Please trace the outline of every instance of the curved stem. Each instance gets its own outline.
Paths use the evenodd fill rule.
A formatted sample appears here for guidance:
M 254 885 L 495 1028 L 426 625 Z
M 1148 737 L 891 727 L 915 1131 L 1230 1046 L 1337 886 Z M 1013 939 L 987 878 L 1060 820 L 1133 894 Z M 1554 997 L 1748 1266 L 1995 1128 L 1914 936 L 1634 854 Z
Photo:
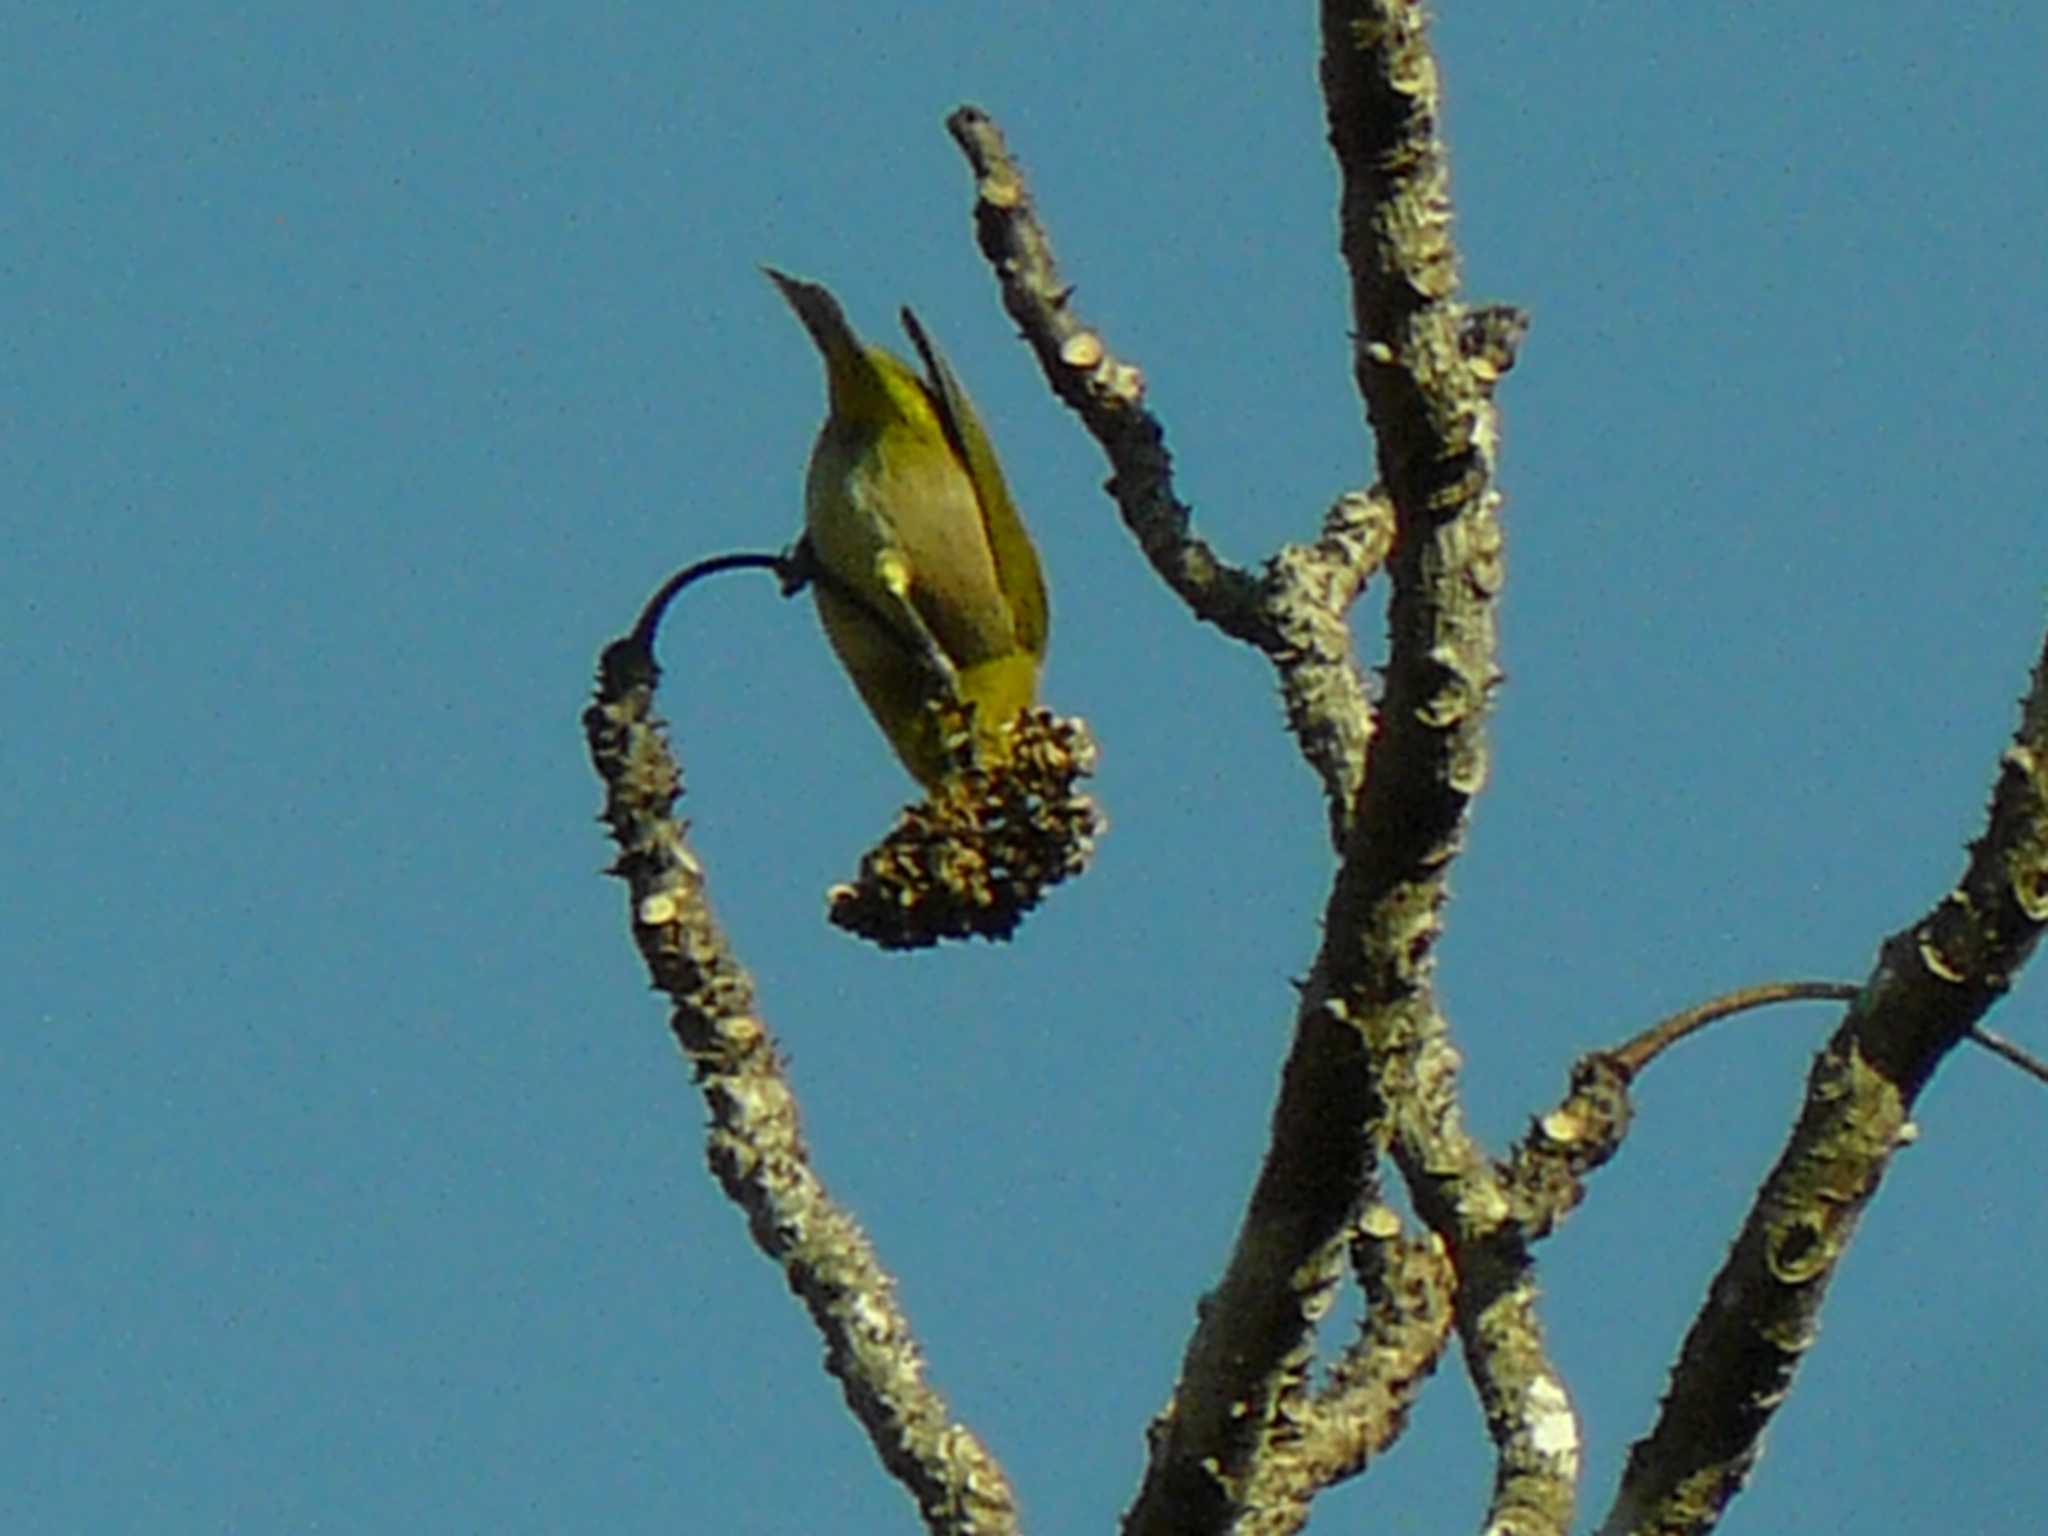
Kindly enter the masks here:
M 669 577 L 647 602 L 631 632 L 630 641 L 649 653 L 667 608 L 680 592 L 702 578 L 735 569 L 767 569 L 775 572 L 783 583 L 785 595 L 800 588 L 802 572 L 795 553 L 735 552 L 698 561 Z

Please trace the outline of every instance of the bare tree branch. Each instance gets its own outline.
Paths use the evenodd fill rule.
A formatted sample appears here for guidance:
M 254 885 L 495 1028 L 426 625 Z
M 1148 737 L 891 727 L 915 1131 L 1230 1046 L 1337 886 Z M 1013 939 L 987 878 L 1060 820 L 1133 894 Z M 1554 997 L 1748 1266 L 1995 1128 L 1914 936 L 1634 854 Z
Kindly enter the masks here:
M 583 718 L 593 762 L 606 786 L 605 819 L 621 852 L 612 872 L 628 883 L 634 936 L 655 984 L 672 1002 L 671 1030 L 693 1070 L 710 1116 L 707 1153 L 714 1176 L 745 1215 L 758 1247 L 779 1266 L 826 1341 L 827 1365 L 888 1470 L 911 1492 L 929 1531 L 947 1536 L 1009 1536 L 1018 1529 L 1013 1495 L 1002 1469 L 969 1430 L 952 1421 L 942 1397 L 925 1379 L 922 1355 L 871 1244 L 849 1215 L 828 1196 L 813 1169 L 800 1132 L 797 1105 L 767 1028 L 757 1014 L 753 985 L 708 908 L 706 877 L 671 809 L 681 793 L 681 774 L 651 714 L 657 677 L 649 626 L 605 651 L 595 702 Z
M 1854 984 L 1825 981 L 1770 982 L 1732 991 L 1667 1017 L 1608 1053 L 1616 1065 L 1631 1080 L 1664 1051 L 1707 1025 L 1743 1012 L 1780 1003 L 1796 1001 L 1853 1001 L 1862 989 Z
M 1288 1536 L 1306 1523 L 1313 1498 L 1323 1490 L 1360 1473 L 1406 1429 L 1409 1413 L 1449 1341 L 1456 1278 L 1441 1240 L 1433 1233 L 1404 1239 L 1398 1213 L 1378 1205 L 1363 1212 L 1352 1246 L 1352 1263 L 1370 1302 L 1357 1339 L 1333 1364 L 1320 1390 L 1286 1395 L 1258 1458 L 1232 1536 Z
M 978 108 L 966 104 L 948 116 L 947 127 L 969 162 L 976 181 L 975 221 L 981 248 L 1000 278 L 1004 304 L 1035 351 L 1054 393 L 1077 414 L 1108 455 L 1115 475 L 1108 487 L 1153 567 L 1200 618 L 1263 650 L 1269 645 L 1270 627 L 1261 609 L 1257 577 L 1220 559 L 1190 528 L 1191 513 L 1175 496 L 1163 428 L 1143 406 L 1144 380 L 1138 369 L 1114 356 L 1074 312 L 1025 182 L 994 121 Z
M 1447 870 L 1462 844 L 1467 807 L 1486 779 L 1485 709 L 1498 680 L 1492 607 L 1504 579 L 1495 472 L 1498 421 L 1491 393 L 1523 325 L 1515 312 L 1459 304 L 1437 77 L 1419 6 L 1394 0 L 1326 0 L 1322 8 L 1322 73 L 1331 141 L 1343 180 L 1339 219 L 1357 329 L 1354 369 L 1378 445 L 1381 474 L 1396 508 L 1387 684 L 1363 797 L 1326 919 L 1326 940 L 1309 992 L 1334 998 L 1368 1040 L 1384 1099 L 1395 1108 L 1392 1150 L 1418 1212 L 1442 1236 L 1458 1270 L 1457 1327 L 1498 1456 L 1488 1530 L 1563 1533 L 1572 1519 L 1580 1440 L 1567 1393 L 1542 1339 L 1531 1259 L 1498 1174 L 1464 1129 L 1456 1097 L 1456 1060 L 1431 982 Z
M 1348 574 L 1321 603 L 1314 639 L 1283 635 L 1262 598 L 1304 585 L 1278 560 L 1261 588 L 1190 535 L 1157 422 L 1141 408 L 1142 380 L 1074 316 L 1021 177 L 987 116 L 964 108 L 948 123 L 977 173 L 977 227 L 1004 294 L 1054 388 L 1101 441 L 1116 471 L 1110 487 L 1152 564 L 1197 614 L 1279 660 L 1308 656 L 1316 670 L 1289 698 L 1290 722 L 1323 780 L 1343 861 L 1327 912 L 1325 944 L 1303 996 L 1267 1158 L 1222 1282 L 1206 1300 L 1172 1404 L 1154 1425 L 1150 1466 L 1126 1531 L 1218 1531 L 1233 1519 L 1279 1447 L 1312 1347 L 1311 1329 L 1337 1279 L 1343 1234 L 1373 1193 L 1372 1170 L 1390 1137 L 1417 1204 L 1459 1266 L 1459 1328 L 1501 1458 L 1494 1505 L 1499 1529 L 1563 1530 L 1577 1472 L 1577 1428 L 1535 1322 L 1533 1278 L 1493 1168 L 1461 1127 L 1452 1050 L 1428 980 L 1445 874 L 1461 840 L 1465 807 L 1484 779 L 1483 712 L 1496 679 L 1490 606 L 1502 583 L 1491 393 L 1521 334 L 1519 314 L 1456 304 L 1434 74 L 1415 7 L 1383 4 L 1325 8 L 1325 88 L 1344 187 L 1342 224 L 1360 328 L 1357 374 L 1375 434 L 1394 528 L 1386 734 L 1376 737 L 1363 676 L 1327 627 L 1357 590 Z M 1301 723 L 1319 709 L 1342 715 L 1333 730 Z M 1387 548 L 1383 538 L 1351 536 L 1361 550 Z
M 2048 1082 L 2048 1063 L 2001 1034 L 1979 1027 L 1973 1027 L 1969 1032 L 1969 1037 L 1978 1044 L 2003 1058 L 2016 1067 L 2041 1081 Z
M 1568 1394 L 1543 1338 L 1531 1250 L 1583 1199 L 1585 1174 L 1614 1156 L 1629 1128 L 1631 1080 L 1663 1051 L 1711 1021 L 1771 1002 L 1825 998 L 1854 1004 L 1811 1075 L 1807 1107 L 1684 1347 L 1657 1427 L 1635 1447 L 1605 1531 L 1705 1531 L 1740 1486 L 1812 1331 L 1827 1283 L 1896 1147 L 1911 1139 L 1910 1105 L 1946 1051 L 1967 1034 L 2044 1079 L 2048 1065 L 1975 1025 L 2031 951 L 2048 909 L 2048 655 L 2045 651 L 1965 881 L 1920 924 L 1887 940 L 1868 984 L 1778 983 L 1714 999 L 1575 1064 L 1566 1098 L 1496 1163 L 1463 1124 L 1456 1053 L 1432 982 L 1448 874 L 1489 767 L 1485 720 L 1498 681 L 1493 608 L 1504 582 L 1494 394 L 1528 327 L 1520 310 L 1460 301 L 1435 62 L 1414 0 L 1322 0 L 1323 78 L 1354 319 L 1354 373 L 1377 449 L 1380 483 L 1338 496 L 1312 543 L 1286 545 L 1255 571 L 1223 560 L 1194 532 L 1140 374 L 1079 319 L 1017 165 L 988 116 L 964 106 L 947 123 L 975 172 L 978 240 L 1053 388 L 1104 447 L 1121 515 L 1155 570 L 1196 616 L 1262 652 L 1276 668 L 1290 730 L 1322 785 L 1338 866 L 1282 1079 L 1267 1155 L 1222 1278 L 1203 1302 L 1173 1396 L 1152 1425 L 1147 1473 L 1124 1523 L 1128 1536 L 1283 1536 L 1304 1526 L 1313 1498 L 1393 1443 L 1454 1328 L 1497 1453 L 1488 1536 L 1564 1536 L 1573 1517 L 1581 1442 Z M 812 1315 L 849 1404 L 933 1531 L 1001 1535 L 1018 1527 L 1002 1468 L 945 1410 L 871 1246 L 811 1171 L 790 1089 L 746 977 L 709 912 L 703 874 L 671 812 L 681 777 L 651 717 L 658 599 L 631 638 L 609 648 L 586 722 L 642 950 L 709 1107 L 711 1168 Z M 1382 567 L 1390 588 L 1385 693 L 1376 701 L 1353 647 L 1349 610 Z M 1360 1335 L 1317 1382 L 1314 1339 L 1349 1265 L 1366 1297 Z M 1376 1181 L 1390 1155 L 1427 1232 L 1405 1238 Z M 1024 860 L 1007 856 L 967 870 L 976 891 Z M 790 557 L 736 556 L 709 566 L 766 565 L 791 577 Z M 920 873 L 923 827 L 890 857 Z
M 1962 880 L 1923 919 L 1885 940 L 1868 981 L 1810 1072 L 1805 1107 L 1686 1339 L 1657 1423 L 1633 1449 L 1603 1533 L 1691 1533 L 1711 1529 L 1756 1462 L 1762 1431 L 1788 1392 L 1800 1359 L 1813 1340 L 1827 1287 L 1897 1149 L 1912 1139 L 1911 1106 L 1942 1060 L 2007 989 L 2048 923 L 2048 645 L 2043 645 L 2013 742 L 2002 756 L 1985 833 L 1973 844 Z
M 1052 259 L 1050 242 L 998 127 L 980 110 L 963 106 L 947 120 L 976 177 L 976 228 L 1011 312 L 1054 388 L 1102 445 L 1115 470 L 1109 489 L 1155 570 L 1199 617 L 1266 653 L 1279 667 L 1291 725 L 1324 783 L 1333 829 L 1349 831 L 1373 727 L 1368 691 L 1351 646 L 1344 612 L 1392 539 L 1390 504 L 1373 495 L 1340 498 L 1315 546 L 1282 552 L 1261 579 L 1220 560 L 1191 530 L 1188 509 L 1175 498 L 1162 427 L 1142 405 L 1143 378 L 1076 317 Z M 1297 1399 L 1313 1354 L 1313 1331 L 1343 1275 L 1354 1215 L 1369 1197 L 1380 1137 L 1361 1036 L 1328 1009 L 1304 1004 L 1274 1116 L 1274 1137 L 1224 1277 L 1203 1304 L 1173 1399 L 1152 1426 L 1148 1474 L 1124 1525 L 1127 1532 L 1220 1533 L 1241 1509 L 1254 1461 L 1280 1419 L 1281 1404 Z
M 1190 535 L 1157 422 L 1141 409 L 1141 378 L 1074 317 L 1021 178 L 988 118 L 965 108 L 949 123 L 977 172 L 977 225 L 1005 296 L 1054 387 L 1102 442 L 1117 472 L 1110 486 L 1152 564 L 1197 614 L 1276 657 L 1311 656 L 1318 671 L 1288 696 L 1291 723 L 1323 780 L 1343 861 L 1327 914 L 1325 947 L 1304 994 L 1267 1158 L 1223 1280 L 1207 1300 L 1173 1401 L 1154 1427 L 1152 1461 L 1126 1531 L 1213 1531 L 1230 1521 L 1276 1446 L 1311 1348 L 1310 1329 L 1335 1281 L 1341 1235 L 1371 1193 L 1371 1170 L 1389 1137 L 1418 1204 L 1460 1266 L 1460 1334 L 1501 1455 L 1494 1523 L 1538 1532 L 1568 1523 L 1577 1466 L 1577 1430 L 1535 1320 L 1533 1279 L 1493 1168 L 1461 1127 L 1452 1051 L 1428 981 L 1445 873 L 1461 839 L 1466 804 L 1484 780 L 1483 710 L 1496 680 L 1490 607 L 1501 583 L 1491 390 L 1512 359 L 1522 322 L 1515 312 L 1456 304 L 1433 65 L 1413 6 L 1326 7 L 1325 89 L 1344 186 L 1343 229 L 1360 327 L 1357 374 L 1376 436 L 1395 532 L 1386 736 L 1375 737 L 1366 690 L 1345 645 L 1280 637 L 1252 584 Z M 1335 700 L 1335 730 L 1302 727 L 1325 698 Z M 1340 618 L 1356 587 L 1349 579 L 1319 609 Z M 1265 591 L 1280 589 L 1288 565 L 1276 561 Z M 1343 683 L 1327 686 L 1334 653 Z
M 1533 1242 L 1549 1236 L 1584 1197 L 1584 1175 L 1608 1162 L 1618 1151 L 1634 1116 L 1629 1093 L 1632 1080 L 1663 1051 L 1711 1023 L 1750 1010 L 1790 1001 L 1848 1001 L 1861 989 L 1835 982 L 1800 981 L 1762 984 L 1733 991 L 1664 1018 L 1617 1047 L 1590 1053 L 1573 1065 L 1567 1095 L 1557 1108 L 1537 1119 L 1511 1153 L 1501 1172 L 1523 1240 Z
M 1324 788 L 1333 847 L 1342 851 L 1363 788 L 1374 717 L 1366 682 L 1352 645 L 1348 613 L 1370 574 L 1382 566 L 1392 546 L 1395 524 L 1392 504 L 1380 488 L 1341 496 L 1327 514 L 1320 537 L 1311 546 L 1289 545 L 1267 563 L 1263 605 L 1272 627 L 1267 653 L 1275 665 L 1290 730 Z
M 1000 279 L 1004 306 L 1020 326 L 1056 395 L 1074 411 L 1108 456 L 1114 474 L 1107 487 L 1153 568 L 1196 616 L 1261 651 L 1276 667 L 1291 729 L 1324 788 L 1334 841 L 1340 848 L 1363 782 L 1373 716 L 1365 676 L 1352 649 L 1347 614 L 1365 581 L 1386 557 L 1394 533 L 1391 505 L 1377 492 L 1353 492 L 1337 499 L 1313 545 L 1285 547 L 1257 576 L 1222 560 L 1192 529 L 1190 510 L 1176 497 L 1163 426 L 1143 405 L 1144 377 L 1080 320 L 1054 261 L 1049 237 L 998 126 L 978 108 L 963 105 L 946 122 L 977 181 L 975 217 L 980 246 Z
M 1574 1065 L 1566 1098 L 1557 1108 L 1537 1119 L 1507 1160 L 1503 1172 L 1524 1237 L 1531 1242 L 1549 1236 L 1584 1196 L 1583 1176 L 1609 1161 L 1618 1151 L 1631 1122 L 1630 1085 L 1660 1054 L 1712 1023 L 1746 1012 L 1786 1002 L 1814 1001 L 1853 1002 L 1862 990 L 1858 985 L 1825 981 L 1793 981 L 1761 984 L 1733 991 L 1666 1017 L 1619 1046 L 1587 1054 Z M 2036 1077 L 2048 1080 L 2048 1066 L 2002 1037 L 1973 1026 L 1968 1038 Z

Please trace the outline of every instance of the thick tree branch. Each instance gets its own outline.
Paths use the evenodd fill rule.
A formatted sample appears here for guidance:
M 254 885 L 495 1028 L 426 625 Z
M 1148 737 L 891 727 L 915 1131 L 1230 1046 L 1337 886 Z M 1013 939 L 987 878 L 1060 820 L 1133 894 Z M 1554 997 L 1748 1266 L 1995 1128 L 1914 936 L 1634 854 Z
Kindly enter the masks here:
M 724 1191 L 745 1213 L 756 1244 L 779 1266 L 826 1341 L 827 1365 L 888 1470 L 911 1491 L 928 1530 L 948 1536 L 1006 1536 L 1018 1529 L 1013 1496 L 1001 1468 L 969 1430 L 951 1420 L 942 1397 L 925 1379 L 923 1359 L 890 1281 L 856 1222 L 823 1190 L 802 1140 L 796 1103 L 765 1024 L 757 1016 L 753 986 L 709 909 L 705 876 L 671 810 L 681 791 L 681 774 L 651 714 L 658 672 L 648 647 L 652 635 L 636 633 L 605 652 L 596 699 L 583 718 L 593 762 L 606 787 L 605 819 L 621 852 L 612 871 L 629 885 L 633 934 L 655 984 L 672 1002 L 671 1030 L 691 1065 L 710 1116 L 707 1157 Z
M 948 123 L 976 171 L 980 241 L 1053 387 L 1104 445 L 1117 472 L 1110 487 L 1152 564 L 1197 614 L 1278 659 L 1311 658 L 1308 678 L 1288 693 L 1290 720 L 1324 783 L 1343 863 L 1329 906 L 1324 950 L 1305 992 L 1264 1165 L 1224 1278 L 1205 1303 L 1173 1402 L 1154 1427 L 1152 1459 L 1126 1531 L 1216 1531 L 1234 1519 L 1276 1453 L 1312 1347 L 1311 1329 L 1337 1279 L 1346 1231 L 1372 1195 L 1372 1171 L 1390 1133 L 1418 1204 L 1459 1267 L 1459 1330 L 1502 1458 L 1495 1503 L 1498 1529 L 1561 1530 L 1569 1517 L 1578 1441 L 1567 1399 L 1542 1349 L 1528 1259 L 1506 1224 L 1507 1200 L 1490 1165 L 1462 1128 L 1455 1096 L 1455 1060 L 1428 981 L 1445 871 L 1460 842 L 1466 805 L 1484 779 L 1483 710 L 1495 680 L 1491 607 L 1502 581 L 1491 389 L 1511 361 L 1523 322 L 1509 309 L 1468 310 L 1456 303 L 1433 67 L 1413 6 L 1326 7 L 1326 90 L 1344 190 L 1341 216 L 1359 326 L 1357 375 L 1376 437 L 1394 534 L 1387 736 L 1374 737 L 1366 689 L 1347 645 L 1329 642 L 1357 585 L 1348 575 L 1318 603 L 1308 638 L 1275 622 L 1266 601 L 1279 592 L 1314 592 L 1284 555 L 1256 585 L 1191 536 L 1156 421 L 1141 408 L 1142 380 L 1074 317 L 1021 178 L 989 119 L 965 108 Z M 1360 570 L 1386 546 L 1377 496 L 1356 503 L 1357 535 L 1333 521 L 1324 538 Z M 1337 715 L 1334 728 L 1301 723 L 1319 709 Z
M 1498 1455 L 1489 1531 L 1560 1534 L 1570 1526 L 1579 1462 L 1579 1437 L 1565 1388 L 1543 1345 L 1531 1259 L 1498 1173 L 1465 1131 L 1457 1104 L 1455 1055 L 1431 987 L 1447 869 L 1461 846 L 1469 803 L 1486 779 L 1485 712 L 1497 679 L 1493 605 L 1504 578 L 1495 473 L 1498 420 L 1491 393 L 1523 325 L 1515 312 L 1459 304 L 1437 78 L 1419 6 L 1394 0 L 1324 0 L 1322 72 L 1331 141 L 1343 180 L 1339 218 L 1356 322 L 1355 372 L 1379 449 L 1380 471 L 1396 510 L 1387 684 L 1363 797 L 1326 919 L 1326 942 L 1309 990 L 1337 1005 L 1367 1041 L 1382 1096 L 1395 1108 L 1392 1150 L 1420 1215 L 1441 1235 L 1458 1269 L 1458 1332 Z
M 1374 495 L 1340 498 L 1315 545 L 1281 552 L 1260 579 L 1223 562 L 1191 530 L 1188 510 L 1174 497 L 1163 429 L 1142 404 L 1143 379 L 1078 320 L 1052 260 L 1050 243 L 997 126 L 976 108 L 963 107 L 947 121 L 975 173 L 977 231 L 1012 313 L 1054 388 L 1102 445 L 1115 471 L 1108 487 L 1153 567 L 1197 616 L 1266 653 L 1279 668 L 1291 725 L 1324 785 L 1334 837 L 1346 836 L 1357 803 L 1372 726 L 1368 689 L 1350 645 L 1345 612 L 1392 537 L 1389 504 Z M 1298 1393 L 1313 1351 L 1312 1331 L 1342 1276 L 1351 1220 L 1369 1194 L 1377 1114 L 1357 1032 L 1322 1008 L 1304 1007 L 1274 1118 L 1274 1140 L 1224 1278 L 1204 1303 L 1173 1400 L 1153 1426 L 1148 1475 L 1125 1525 L 1129 1533 L 1221 1531 L 1243 1505 L 1247 1478 L 1286 1401 Z
M 1388 501 L 1373 495 L 1340 498 L 1315 546 L 1281 552 L 1260 579 L 1224 563 L 1191 531 L 1188 511 L 1173 494 L 1163 430 L 1142 404 L 1142 378 L 1075 317 L 1024 181 L 992 120 L 968 106 L 947 121 L 976 175 L 976 229 L 1012 313 L 1054 388 L 1101 443 L 1115 470 L 1109 488 L 1153 567 L 1196 615 L 1263 651 L 1279 666 L 1291 725 L 1323 781 L 1334 836 L 1347 839 L 1360 794 L 1372 726 L 1367 684 L 1351 650 L 1345 612 L 1370 569 L 1385 555 L 1392 527 Z M 1243 1507 L 1255 1460 L 1280 1426 L 1282 1406 L 1298 1397 L 1313 1351 L 1312 1331 L 1342 1277 L 1354 1217 L 1371 1196 L 1380 1116 L 1359 1032 L 1331 1009 L 1305 1002 L 1273 1119 L 1273 1140 L 1225 1274 L 1204 1302 L 1173 1399 L 1152 1427 L 1150 1464 L 1125 1528 L 1131 1534 L 1221 1532 Z
M 1896 1151 L 1916 1135 L 1909 1116 L 1918 1094 L 1947 1054 L 2006 990 L 2048 924 L 2048 645 L 2043 645 L 2014 741 L 2002 756 L 1985 833 L 1973 844 L 1963 878 L 1923 919 L 1884 941 L 1869 979 L 1810 1073 L 1805 1107 L 1685 1341 L 1657 1424 L 1633 1450 L 1603 1533 L 1689 1533 L 1710 1530 L 1755 1463 L 1763 1429 L 1790 1389 L 1797 1365 L 1813 1342 L 1825 1291 Z

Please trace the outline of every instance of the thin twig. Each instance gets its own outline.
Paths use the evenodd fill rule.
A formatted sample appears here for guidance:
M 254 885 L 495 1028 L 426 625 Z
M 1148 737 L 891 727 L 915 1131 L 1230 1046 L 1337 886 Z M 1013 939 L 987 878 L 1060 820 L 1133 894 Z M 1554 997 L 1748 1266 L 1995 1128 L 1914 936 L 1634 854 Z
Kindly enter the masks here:
M 1746 1011 L 1790 1001 L 1854 1001 L 1862 988 L 1852 984 L 1826 981 L 1793 981 L 1761 984 L 1732 991 L 1662 1019 L 1607 1054 L 1632 1078 L 1666 1049 L 1705 1026 Z
M 1980 1026 L 1973 1026 L 1969 1032 L 1970 1038 L 1976 1043 L 2002 1057 L 2015 1066 L 2042 1081 L 2048 1082 L 2048 1062 L 2003 1036 Z
M 1536 1119 L 1505 1160 L 1502 1180 L 1509 1194 L 1513 1222 L 1523 1242 L 1532 1244 L 1551 1235 L 1584 1197 L 1586 1176 L 1612 1159 L 1620 1149 L 1634 1118 L 1629 1089 L 1636 1076 L 1665 1050 L 1715 1021 L 1784 1001 L 1851 1001 L 1860 989 L 1841 983 L 1818 981 L 1764 983 L 1733 991 L 1663 1018 L 1618 1047 L 1590 1052 L 1574 1064 L 1566 1097 L 1556 1108 Z
M 686 588 L 707 577 L 728 571 L 746 569 L 763 569 L 776 573 L 786 595 L 799 589 L 804 578 L 792 553 L 737 552 L 703 559 L 678 571 L 661 584 L 643 607 L 628 639 L 641 650 L 651 654 L 657 633 L 671 603 Z

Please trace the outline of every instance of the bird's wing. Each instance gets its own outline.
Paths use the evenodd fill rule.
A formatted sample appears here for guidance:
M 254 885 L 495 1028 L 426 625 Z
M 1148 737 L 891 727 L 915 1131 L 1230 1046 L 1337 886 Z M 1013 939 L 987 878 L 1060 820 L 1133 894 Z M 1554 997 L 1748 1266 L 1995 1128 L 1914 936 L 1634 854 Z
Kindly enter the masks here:
M 1045 654 L 1049 628 L 1048 599 L 1038 558 L 1005 483 L 995 452 L 965 391 L 912 311 L 906 307 L 901 312 L 902 323 L 926 368 L 927 386 L 945 434 L 969 477 L 979 503 L 982 525 L 1000 588 L 1011 611 L 1018 646 L 1036 656 Z

